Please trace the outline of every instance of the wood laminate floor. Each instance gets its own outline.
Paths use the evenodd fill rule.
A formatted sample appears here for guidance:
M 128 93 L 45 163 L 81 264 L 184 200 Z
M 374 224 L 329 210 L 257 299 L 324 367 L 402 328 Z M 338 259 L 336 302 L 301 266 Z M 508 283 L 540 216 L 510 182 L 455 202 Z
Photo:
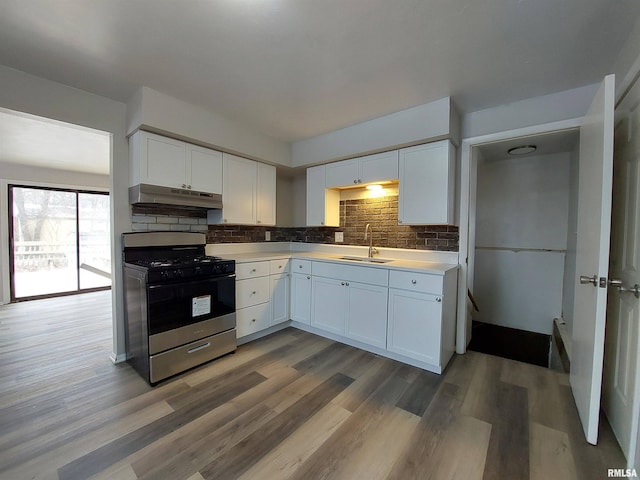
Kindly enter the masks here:
M 108 358 L 111 351 L 110 291 L 0 306 L 0 479 L 8 479 L 244 479 L 346 479 L 583 480 L 607 478 L 607 468 L 623 468 L 624 459 L 605 421 L 597 448 L 585 442 L 565 374 L 506 359 L 473 352 L 455 358 L 442 377 L 291 328 L 239 348 L 237 352 L 151 388 L 126 364 L 113 365 Z

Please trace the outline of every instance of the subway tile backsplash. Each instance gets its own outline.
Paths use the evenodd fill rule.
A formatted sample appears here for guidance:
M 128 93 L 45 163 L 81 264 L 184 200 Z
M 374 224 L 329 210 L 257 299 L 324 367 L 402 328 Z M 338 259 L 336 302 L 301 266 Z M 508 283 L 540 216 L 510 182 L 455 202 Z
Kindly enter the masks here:
M 137 231 L 189 231 L 207 233 L 207 243 L 231 243 L 264 242 L 266 232 L 269 231 L 273 242 L 291 241 L 295 242 L 335 244 L 335 232 L 344 232 L 344 245 L 368 245 L 368 240 L 364 241 L 364 233 L 367 222 L 371 225 L 373 233 L 373 245 L 377 247 L 398 248 L 444 251 L 458 251 L 458 227 L 445 225 L 405 226 L 397 224 L 398 196 L 386 196 L 378 198 L 349 199 L 340 201 L 340 227 L 294 227 L 290 228 L 278 227 L 228 225 L 207 225 L 206 213 L 161 207 L 132 207 L 132 230 Z

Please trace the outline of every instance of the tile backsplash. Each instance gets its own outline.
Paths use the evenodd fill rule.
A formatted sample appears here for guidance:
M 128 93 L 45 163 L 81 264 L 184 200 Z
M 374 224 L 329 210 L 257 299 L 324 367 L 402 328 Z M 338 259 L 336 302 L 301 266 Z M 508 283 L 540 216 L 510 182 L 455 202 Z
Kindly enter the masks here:
M 189 231 L 206 233 L 207 243 L 241 243 L 266 241 L 266 231 L 270 232 L 270 241 L 286 242 L 287 241 L 312 243 L 335 244 L 335 232 L 344 232 L 344 245 L 368 245 L 368 240 L 364 240 L 365 225 L 370 223 L 373 233 L 373 245 L 377 247 L 398 248 L 444 251 L 458 251 L 458 227 L 443 225 L 404 226 L 397 224 L 398 196 L 386 196 L 377 198 L 364 198 L 344 199 L 340 201 L 340 227 L 280 227 L 225 225 L 207 225 L 206 212 L 173 209 L 168 207 L 132 207 L 132 230 L 137 231 Z

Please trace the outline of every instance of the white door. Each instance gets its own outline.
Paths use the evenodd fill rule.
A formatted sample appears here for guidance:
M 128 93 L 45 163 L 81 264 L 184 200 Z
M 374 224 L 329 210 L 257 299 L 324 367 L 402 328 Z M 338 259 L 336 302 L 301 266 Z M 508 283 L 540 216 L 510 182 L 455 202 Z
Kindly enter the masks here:
M 637 455 L 638 418 L 640 407 L 640 396 L 636 390 L 640 387 L 638 361 L 640 314 L 640 301 L 633 290 L 640 282 L 640 82 L 637 81 L 616 110 L 614 161 L 614 178 L 611 243 L 610 278 L 621 281 L 620 285 L 610 285 L 607 313 L 604 384 L 603 389 L 603 408 L 627 460 L 629 469 L 638 466 Z
M 580 153 L 576 269 L 577 274 L 574 305 L 574 323 L 572 328 L 573 348 L 570 377 L 571 387 L 587 442 L 597 444 L 603 364 L 609 257 L 613 158 L 613 128 L 615 83 L 613 74 L 605 78 L 596 95 L 580 129 Z

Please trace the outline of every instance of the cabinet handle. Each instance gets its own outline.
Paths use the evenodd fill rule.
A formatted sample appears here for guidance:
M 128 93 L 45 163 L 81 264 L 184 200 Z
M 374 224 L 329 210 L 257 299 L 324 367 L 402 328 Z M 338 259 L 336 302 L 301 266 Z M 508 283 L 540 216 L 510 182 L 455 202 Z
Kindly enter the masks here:
M 362 183 L 362 180 L 360 179 L 358 179 L 358 183 Z
M 255 267 L 254 269 L 251 270 L 250 273 L 255 273 L 256 271 Z
M 398 224 L 402 224 L 402 220 L 400 218 L 398 221 Z
M 345 284 L 345 282 L 341 282 L 341 285 L 344 286 Z
M 416 281 L 415 279 L 410 282 L 414 285 L 418 284 L 417 283 L 417 279 Z
M 319 223 L 322 225 L 324 225 L 324 221 L 323 221 Z
M 194 353 L 198 351 L 209 347 L 211 344 L 210 342 L 206 342 L 206 343 L 190 349 L 186 352 L 189 354 Z
M 278 265 L 278 268 L 281 269 L 282 267 L 282 265 Z
M 304 267 L 301 265 L 299 265 L 299 269 L 302 269 Z
M 256 223 L 259 224 L 262 222 L 259 220 L 257 220 Z
M 358 180 L 356 179 L 354 179 L 353 183 L 356 184 L 358 183 Z
M 309 280 L 311 277 L 309 276 L 305 277 Z
M 255 318 L 250 321 L 252 322 L 256 322 L 256 319 Z
M 435 299 L 437 303 L 441 303 L 442 300 L 441 297 L 436 297 L 436 299 Z
M 227 219 L 223 219 L 223 223 L 227 223 Z
M 188 185 L 187 187 L 188 189 L 192 189 L 192 185 Z
M 252 295 L 254 295 L 258 292 L 254 291 L 253 290 Z
M 346 282 L 345 285 L 348 286 L 349 286 L 349 282 Z
M 186 184 L 182 184 L 182 188 L 186 188 Z

